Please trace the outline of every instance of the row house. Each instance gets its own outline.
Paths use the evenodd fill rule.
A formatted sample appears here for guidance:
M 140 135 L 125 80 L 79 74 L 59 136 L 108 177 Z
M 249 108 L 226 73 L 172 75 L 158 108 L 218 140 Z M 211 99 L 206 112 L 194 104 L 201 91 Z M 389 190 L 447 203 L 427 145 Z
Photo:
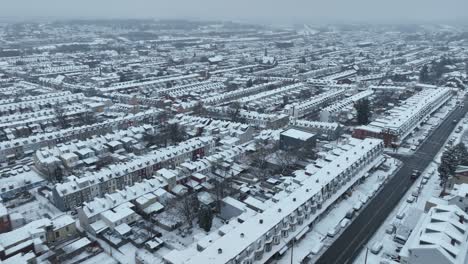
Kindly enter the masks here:
M 304 116 L 319 110 L 321 108 L 343 98 L 348 91 L 349 90 L 343 89 L 332 89 L 332 90 L 318 95 L 308 100 L 301 102 L 286 105 L 284 108 L 284 112 L 290 116 L 295 118 Z
M 299 92 L 302 90 L 306 90 L 310 88 L 306 87 L 303 83 L 296 83 L 294 84 L 285 86 L 275 89 L 259 93 L 239 99 L 239 102 L 243 104 L 247 104 L 251 102 L 255 103 L 263 99 L 270 99 L 274 97 L 277 97 L 282 99 L 284 95 L 287 95 L 293 93 Z
M 55 126 L 59 124 L 59 120 L 57 118 L 55 110 L 51 109 L 40 111 L 32 112 L 16 115 L 3 116 L 0 120 L 0 129 L 9 128 L 19 130 L 20 127 L 32 127 L 35 125 L 39 125 L 43 129 L 50 126 Z M 64 106 L 63 109 L 63 117 L 68 124 L 72 124 L 82 120 L 87 116 L 92 114 L 91 110 L 80 104 L 72 104 L 74 105 Z M 29 135 L 30 133 L 26 134 Z
M 428 89 L 420 92 L 406 100 L 405 103 L 388 111 L 388 116 L 373 121 L 368 125 L 356 127 L 353 132 L 353 137 L 360 138 L 373 137 L 383 139 L 386 146 L 397 145 L 409 135 L 417 127 L 421 125 L 427 118 L 441 107 L 450 99 L 451 99 L 454 93 L 452 89 L 441 87 L 437 89 Z
M 261 113 L 254 111 L 250 111 L 241 109 L 243 110 L 239 110 L 239 118 L 243 119 L 247 123 L 255 127 L 267 129 L 276 129 L 281 128 L 285 126 L 289 123 L 289 116 L 284 114 L 276 113 Z M 234 111 L 228 107 L 208 107 L 207 109 L 212 116 L 217 116 L 223 118 L 229 118 L 232 111 Z
M 128 129 L 120 130 L 101 136 L 95 136 L 89 139 L 75 142 L 68 142 L 47 148 L 42 148 L 36 151 L 33 155 L 34 162 L 37 169 L 48 176 L 58 165 L 68 169 L 72 169 L 80 165 L 90 165 L 97 162 L 101 159 L 105 159 L 109 157 L 111 152 L 115 152 L 113 148 L 117 143 L 128 151 L 136 150 L 136 144 L 142 141 L 145 134 L 154 134 L 154 128 L 149 125 L 142 125 L 144 126 L 132 127 Z M 129 142 L 129 144 L 124 144 L 125 142 Z
M 32 96 L 32 95 L 27 96 L 23 96 L 19 98 L 15 98 L 3 99 L 0 100 L 0 105 L 11 104 L 21 102 L 33 101 L 37 101 L 57 97 L 61 97 L 69 95 L 73 94 L 72 93 L 68 91 L 64 91 L 66 92 L 60 92 L 46 93 Z
M 382 157 L 384 146 L 382 140 L 372 139 L 352 141 L 352 146 L 348 150 L 319 170 L 314 172 L 305 171 L 307 177 L 300 183 L 300 187 L 288 193 L 282 193 L 272 198 L 272 204 L 267 209 L 248 218 L 236 227 L 219 230 L 220 237 L 203 244 L 197 244 L 197 252 L 173 251 L 165 256 L 164 260 L 168 263 L 175 264 L 183 263 L 187 264 L 194 263 L 225 263 L 230 264 L 239 263 L 243 264 L 266 263 L 278 252 L 287 248 L 292 241 L 300 239 L 307 231 L 314 227 L 316 221 L 326 209 L 339 199 L 341 195 L 351 188 L 371 169 L 376 166 Z
M 151 107 L 155 107 L 159 105 L 160 104 L 160 100 L 159 99 L 149 98 L 144 97 L 113 92 L 105 95 L 106 96 L 110 98 L 115 102 L 127 104 L 132 105 L 145 105 Z
M 116 228 L 114 227 L 123 223 L 111 223 L 111 222 L 108 216 L 116 213 L 116 210 L 112 211 L 111 210 L 118 207 L 135 201 L 141 197 L 146 196 L 149 194 L 153 194 L 157 197 L 161 191 L 159 190 L 166 188 L 167 184 L 162 178 L 157 177 L 149 179 L 146 179 L 132 186 L 127 186 L 112 193 L 108 193 L 102 197 L 96 197 L 88 202 L 84 202 L 83 205 L 77 208 L 77 214 L 81 227 L 95 235 L 103 231 L 109 227 Z M 128 217 L 123 219 L 119 217 L 119 220 L 126 220 L 125 223 L 128 224 L 135 221 L 136 217 Z
M 219 82 L 215 82 L 211 81 L 205 81 L 193 83 L 185 85 L 177 86 L 157 91 L 156 96 L 168 95 L 175 98 L 190 94 L 197 93 L 204 93 L 220 91 L 226 88 L 225 87 L 224 83 Z
M 167 83 L 181 83 L 186 80 L 192 81 L 196 81 L 200 78 L 200 74 L 191 74 L 187 75 L 182 75 L 169 77 L 159 78 L 159 79 L 142 82 L 138 82 L 132 81 L 115 83 L 108 87 L 103 87 L 99 88 L 103 93 L 110 92 L 122 91 L 131 92 L 141 90 L 149 90 L 147 91 L 157 90 L 155 91 L 162 89 L 167 88 Z
M 8 160 L 13 160 L 27 154 L 31 154 L 41 148 L 54 146 L 58 144 L 70 141 L 74 139 L 84 139 L 92 137 L 92 136 L 105 134 L 119 129 L 126 128 L 140 124 L 153 124 L 157 122 L 158 110 L 149 110 L 147 111 L 134 114 L 130 114 L 126 116 L 108 120 L 100 123 L 78 127 L 63 129 L 58 131 L 34 135 L 24 138 L 20 138 L 5 142 L 0 142 L 0 162 L 4 162 Z
M 354 95 L 350 97 L 344 99 L 327 107 L 323 108 L 320 112 L 320 121 L 323 122 L 330 122 L 337 121 L 337 118 L 343 111 L 348 112 L 349 109 L 353 108 L 355 103 L 359 101 L 372 95 L 374 91 L 370 90 L 366 90 L 366 91 L 361 92 Z
M 402 264 L 462 264 L 467 263 L 468 259 L 467 253 L 468 229 L 468 214 L 455 205 L 437 205 L 434 207 L 430 208 L 428 212 L 421 217 L 412 232 L 399 254 Z
M 191 160 L 196 160 L 210 154 L 210 152 L 214 147 L 214 140 L 210 137 L 200 137 L 191 139 L 180 143 L 176 146 L 172 146 L 157 150 L 143 156 L 140 156 L 128 162 L 119 164 L 111 165 L 96 172 L 89 172 L 79 178 L 74 176 L 69 177 L 69 181 L 62 183 L 56 184 L 53 190 L 53 202 L 61 211 L 71 210 L 85 202 L 89 201 L 95 197 L 102 197 L 107 193 L 111 193 L 126 186 L 130 186 L 154 175 L 156 171 L 162 168 L 174 168 L 186 161 Z
M 210 97 L 204 98 L 200 101 L 205 105 L 215 105 L 221 103 L 238 100 L 240 98 L 246 97 L 255 94 L 263 92 L 278 86 L 283 82 L 279 81 L 272 81 L 274 82 L 265 83 L 253 86 L 249 88 L 243 88 L 228 92 L 215 95 Z
M 249 150 L 248 146 L 244 145 L 240 145 L 224 150 L 218 152 L 211 155 L 195 161 L 188 161 L 181 164 L 174 169 L 170 170 L 164 169 L 162 173 L 157 172 L 157 175 L 169 175 L 172 177 L 164 177 L 170 182 L 174 185 L 181 183 L 187 183 L 188 180 L 193 180 L 201 184 L 199 175 L 210 175 L 216 169 L 221 169 L 226 172 L 226 176 L 230 178 L 229 168 L 233 163 L 243 156 Z M 194 186 L 188 185 L 192 188 Z M 173 178 L 170 181 L 169 178 Z
M 177 114 L 173 120 L 170 120 L 170 122 L 175 122 L 181 126 L 186 128 L 186 130 L 195 134 L 196 136 L 203 135 L 213 136 L 222 139 L 228 136 L 238 138 L 238 144 L 242 144 L 252 139 L 254 130 L 254 128 L 246 124 L 236 122 L 193 116 L 181 114 Z
M 3 116 L 18 113 L 31 112 L 58 105 L 65 105 L 73 103 L 82 101 L 85 97 L 81 92 L 77 94 L 66 94 L 66 95 L 31 101 L 21 102 L 0 105 L 0 116 Z
M 6 260 L 17 254 L 24 254 L 32 251 L 37 255 L 44 253 L 45 246 L 54 246 L 60 243 L 71 239 L 77 236 L 77 230 L 74 219 L 68 215 L 62 215 L 51 219 L 45 218 L 31 222 L 21 227 L 6 233 L 0 234 L 0 260 Z
M 292 119 L 289 123 L 290 126 L 297 129 L 306 131 L 311 132 L 317 135 L 319 139 L 328 140 L 336 140 L 340 136 L 342 132 L 342 128 L 339 123 L 333 122 L 326 122 L 312 121 L 300 119 Z

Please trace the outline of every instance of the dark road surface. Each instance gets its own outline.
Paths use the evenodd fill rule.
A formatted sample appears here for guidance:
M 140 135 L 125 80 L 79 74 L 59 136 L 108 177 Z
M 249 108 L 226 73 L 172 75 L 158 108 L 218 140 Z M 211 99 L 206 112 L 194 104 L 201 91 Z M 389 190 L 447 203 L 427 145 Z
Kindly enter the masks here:
M 465 96 L 463 107 L 459 107 L 450 114 L 443 122 L 428 138 L 414 154 L 404 159 L 404 164 L 395 175 L 370 202 L 342 234 L 324 253 L 316 262 L 322 264 L 334 264 L 351 263 L 358 255 L 360 251 L 385 220 L 414 182 L 409 179 L 413 169 L 417 169 L 423 171 L 433 159 L 456 126 L 453 120 L 460 120 L 467 113 L 467 99 Z

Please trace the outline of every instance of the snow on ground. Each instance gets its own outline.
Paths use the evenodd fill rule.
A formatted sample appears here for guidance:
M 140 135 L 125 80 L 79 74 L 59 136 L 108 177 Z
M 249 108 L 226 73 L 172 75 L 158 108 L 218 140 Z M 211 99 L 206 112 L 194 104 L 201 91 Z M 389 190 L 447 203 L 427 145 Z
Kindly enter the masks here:
M 203 229 L 199 228 L 198 224 L 195 220 L 193 226 L 191 230 L 191 234 L 182 234 L 181 228 L 171 231 L 167 231 L 161 228 L 156 228 L 162 235 L 162 239 L 172 247 L 179 249 L 183 249 L 189 246 L 203 237 L 207 235 L 207 234 Z M 218 230 L 223 224 L 221 219 L 215 216 L 213 219 L 212 226 L 211 230 Z M 183 228 L 187 229 L 189 228 L 184 226 Z
M 367 255 L 367 263 L 379 263 L 385 253 L 389 253 L 391 255 L 399 255 L 396 251 L 397 247 L 401 245 L 393 241 L 393 235 L 389 235 L 385 231 L 386 228 L 393 223 L 398 223 L 404 221 L 404 218 L 400 220 L 395 217 L 400 212 L 406 212 L 409 210 L 416 208 L 423 210 L 427 200 L 433 197 L 438 197 L 441 191 L 440 182 L 438 175 L 437 170 L 441 155 L 445 149 L 443 147 L 437 154 L 433 162 L 422 172 L 421 176 L 413 185 L 403 197 L 401 201 L 389 215 L 382 225 L 365 246 L 354 262 L 356 264 L 360 264 L 365 262 L 366 248 L 372 249 L 373 244 L 380 241 L 383 245 L 383 248 L 377 256 L 369 251 Z M 450 139 L 454 139 L 454 145 L 461 141 L 464 142 L 468 142 L 468 120 L 466 116 L 464 119 L 460 120 L 457 126 L 462 126 L 463 130 L 460 132 L 453 131 L 445 143 L 446 145 Z M 418 196 L 416 201 L 410 204 L 406 200 L 416 190 L 418 186 L 422 187 L 420 194 Z M 427 184 L 422 184 L 424 177 L 429 177 Z
M 333 208 L 320 220 L 316 224 L 312 230 L 305 234 L 303 238 L 295 243 L 293 255 L 293 263 L 299 263 L 316 247 L 324 246 L 323 247 L 318 254 L 325 252 L 325 247 L 330 246 L 332 243 L 344 229 L 341 229 L 339 233 L 332 237 L 327 236 L 328 230 L 340 225 L 347 212 L 353 209 L 353 206 L 361 201 L 365 200 L 365 197 L 372 197 L 373 190 L 377 189 L 377 186 L 381 185 L 390 178 L 401 164 L 402 163 L 392 158 L 387 158 L 385 165 L 389 166 L 389 171 L 378 170 L 373 173 L 353 190 L 349 194 L 351 195 L 335 204 Z M 291 259 L 291 250 L 289 250 L 275 263 L 284 264 L 290 263 Z M 320 255 L 310 255 L 312 262 Z
M 103 252 L 87 260 L 80 262 L 82 264 L 117 264 L 118 262 L 114 259 L 110 257 L 110 256 Z
M 53 218 L 64 213 L 59 210 L 51 203 L 45 198 L 41 196 L 34 191 L 32 193 L 34 199 L 24 204 L 16 206 L 12 208 L 8 208 L 10 213 L 18 213 L 22 215 L 27 223 L 36 220 L 44 218 Z

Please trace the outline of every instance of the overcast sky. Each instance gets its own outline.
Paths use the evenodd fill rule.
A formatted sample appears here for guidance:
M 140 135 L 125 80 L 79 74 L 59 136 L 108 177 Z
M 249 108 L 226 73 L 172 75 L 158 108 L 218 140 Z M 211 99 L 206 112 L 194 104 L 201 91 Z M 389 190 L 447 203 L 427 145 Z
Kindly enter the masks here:
M 204 19 L 243 20 L 265 22 L 286 22 L 290 23 L 306 21 L 315 22 L 365 22 L 402 22 L 435 21 L 447 20 L 452 21 L 466 21 L 468 17 L 468 0 L 0 0 L 0 17 L 4 17 L 20 19 L 39 18 L 159 18 L 181 18 Z

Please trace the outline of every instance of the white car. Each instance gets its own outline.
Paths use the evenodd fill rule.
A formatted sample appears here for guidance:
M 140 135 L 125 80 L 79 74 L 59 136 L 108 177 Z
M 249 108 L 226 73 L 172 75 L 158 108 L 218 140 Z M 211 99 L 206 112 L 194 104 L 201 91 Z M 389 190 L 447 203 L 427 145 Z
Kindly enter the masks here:
M 334 228 L 330 228 L 327 233 L 327 234 L 329 237 L 333 237 L 337 234 L 339 230 L 339 226 L 338 226 Z
M 345 228 L 348 224 L 349 226 L 350 220 L 346 218 L 342 220 L 341 220 L 340 224 L 341 228 Z
M 382 242 L 375 242 L 372 247 L 370 251 L 372 252 L 370 253 L 376 254 L 376 255 L 382 250 L 383 246 Z
M 355 203 L 353 207 L 354 210 L 357 211 L 361 209 L 363 205 L 364 204 L 360 201 L 356 203 Z
M 406 200 L 408 203 L 413 203 L 415 201 L 415 197 L 413 196 L 408 197 Z

